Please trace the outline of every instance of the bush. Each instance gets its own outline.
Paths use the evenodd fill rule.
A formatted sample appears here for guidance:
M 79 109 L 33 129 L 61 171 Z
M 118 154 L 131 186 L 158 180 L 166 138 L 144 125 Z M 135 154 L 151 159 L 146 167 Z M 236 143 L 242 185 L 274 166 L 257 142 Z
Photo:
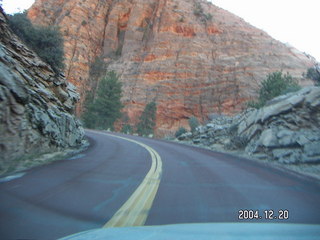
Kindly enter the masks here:
M 243 149 L 248 145 L 249 141 L 247 137 L 241 136 L 235 136 L 231 139 L 231 143 L 227 146 L 227 148 L 232 150 L 239 149 Z
M 139 123 L 137 125 L 137 133 L 141 136 L 147 136 L 151 134 L 154 134 L 154 129 L 156 121 L 156 112 L 157 110 L 156 103 L 153 101 L 146 105 L 144 110 L 141 115 Z
M 177 138 L 183 134 L 187 132 L 187 130 L 183 127 L 181 127 L 176 131 L 175 136 Z
M 198 16 L 199 18 L 203 13 L 203 9 L 200 3 L 198 2 L 196 2 L 194 6 L 194 10 L 193 11 L 194 15 Z
M 199 122 L 197 118 L 193 116 L 188 119 L 190 120 L 188 120 L 191 131 L 191 132 L 195 132 L 196 128 L 199 126 Z
M 320 84 L 320 73 L 314 66 L 313 68 L 309 68 L 307 72 L 307 78 L 311 79 L 315 81 L 317 86 L 319 86 Z
M 296 81 L 293 80 L 292 76 L 288 74 L 284 74 L 281 72 L 275 72 L 268 75 L 266 80 L 262 81 L 261 86 L 259 92 L 259 97 L 258 102 L 256 102 L 252 101 L 247 103 L 248 107 L 253 107 L 258 108 L 263 107 L 266 103 L 268 101 L 278 96 L 292 92 L 298 91 L 301 88 Z
M 93 97 L 92 93 L 88 94 L 86 99 L 85 106 L 85 111 L 82 118 L 86 127 L 91 128 L 113 129 L 114 122 L 121 117 L 121 110 L 123 106 L 120 100 L 122 95 L 121 84 L 118 80 L 118 78 L 115 72 L 111 71 L 103 78 L 101 80 L 99 84 L 96 98 Z
M 55 73 L 58 73 L 64 69 L 64 57 L 63 42 L 63 38 L 59 30 L 59 28 L 55 27 L 33 26 L 27 16 L 26 12 L 22 13 L 17 13 L 8 17 L 9 21 L 9 25 L 13 32 L 29 47 L 35 51 L 40 58 L 51 66 Z
M 132 134 L 133 133 L 133 129 L 131 125 L 127 124 L 123 125 L 123 126 L 121 130 L 122 133 L 128 134 Z
M 211 21 L 213 17 L 212 14 L 208 13 L 209 14 L 205 14 L 203 9 L 200 3 L 198 2 L 196 2 L 194 6 L 193 12 L 195 16 L 199 17 L 201 20 L 201 21 L 205 23 L 207 21 Z
M 212 14 L 209 13 L 204 15 L 206 20 L 209 21 L 211 21 L 213 17 Z

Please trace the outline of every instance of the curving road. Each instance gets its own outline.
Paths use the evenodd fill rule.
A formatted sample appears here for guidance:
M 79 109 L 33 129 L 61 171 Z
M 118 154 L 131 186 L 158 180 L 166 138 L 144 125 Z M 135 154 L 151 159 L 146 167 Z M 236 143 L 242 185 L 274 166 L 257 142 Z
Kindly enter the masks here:
M 93 131 L 86 131 L 91 144 L 88 150 L 72 158 L 29 170 L 17 179 L 0 179 L 0 239 L 55 239 L 77 232 L 95 228 L 118 226 L 143 225 L 154 225 L 186 223 L 229 222 L 270 222 L 320 224 L 320 185 L 315 180 L 245 159 L 211 151 L 159 140 Z M 250 210 L 259 211 L 258 219 L 248 220 L 238 220 L 239 210 Z M 275 217 L 279 217 L 279 210 L 289 214 L 288 219 L 265 219 L 265 210 L 272 210 Z

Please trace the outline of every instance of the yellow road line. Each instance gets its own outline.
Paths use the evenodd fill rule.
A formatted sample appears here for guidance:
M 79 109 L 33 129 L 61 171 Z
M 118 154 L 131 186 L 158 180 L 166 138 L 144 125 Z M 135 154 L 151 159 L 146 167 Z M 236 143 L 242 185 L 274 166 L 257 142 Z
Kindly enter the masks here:
M 162 172 L 162 163 L 161 158 L 157 152 L 153 149 L 147 145 L 137 141 L 131 139 L 113 135 L 107 133 L 106 135 L 118 138 L 138 144 L 144 148 L 150 153 L 152 161 L 151 167 L 149 171 L 141 183 L 135 191 L 130 197 L 120 208 L 113 216 L 102 228 L 116 227 L 141 226 L 145 224 L 147 218 L 155 197 L 160 183 Z

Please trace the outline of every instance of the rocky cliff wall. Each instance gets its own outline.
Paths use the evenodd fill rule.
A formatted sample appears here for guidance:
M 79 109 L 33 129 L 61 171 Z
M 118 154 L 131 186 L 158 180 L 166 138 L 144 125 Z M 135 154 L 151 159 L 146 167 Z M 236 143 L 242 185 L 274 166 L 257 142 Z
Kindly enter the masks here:
M 280 70 L 287 71 L 304 85 L 309 84 L 303 81 L 302 74 L 309 67 L 313 66 L 313 61 L 295 49 L 287 46 L 272 38 L 262 31 L 250 25 L 240 18 L 206 1 L 194 0 L 80 0 L 37 0 L 28 12 L 28 16 L 37 24 L 60 25 L 65 39 L 66 63 L 66 75 L 68 80 L 76 85 L 80 91 L 82 99 L 89 90 L 95 87 L 96 83 L 89 79 L 89 66 L 97 56 L 102 55 L 110 70 L 116 70 L 123 84 L 124 95 L 122 100 L 132 123 L 136 122 L 146 103 L 155 100 L 158 106 L 157 115 L 157 130 L 163 134 L 180 126 L 186 126 L 188 118 L 193 115 L 204 121 L 209 113 L 235 114 L 241 111 L 247 100 L 255 97 L 255 91 L 263 78 L 269 73 Z
M 63 75 L 56 76 L 50 66 L 45 63 L 32 51 L 21 42 L 11 31 L 6 22 L 6 17 L 0 7 L 0 115 L 0 173 L 5 172 L 12 161 L 20 161 L 26 155 L 37 155 L 77 146 L 81 143 L 84 133 L 83 129 L 73 115 L 75 104 L 79 98 L 74 86 L 70 83 L 67 83 Z
M 257 158 L 273 160 L 283 163 L 297 164 L 302 163 L 320 163 L 320 87 L 306 87 L 298 92 L 280 96 L 272 100 L 263 108 L 256 110 L 252 109 L 242 113 L 234 117 L 219 116 L 206 125 L 198 127 L 195 133 L 187 133 L 177 137 L 182 141 L 189 141 L 196 144 L 200 144 L 211 147 L 214 149 L 222 149 L 226 150 L 243 149 L 247 154 L 252 155 Z

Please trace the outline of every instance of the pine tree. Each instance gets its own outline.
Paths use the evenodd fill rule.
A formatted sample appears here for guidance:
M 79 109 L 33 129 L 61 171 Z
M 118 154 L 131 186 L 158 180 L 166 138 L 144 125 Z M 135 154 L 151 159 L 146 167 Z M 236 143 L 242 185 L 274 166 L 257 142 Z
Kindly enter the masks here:
M 122 84 L 118 81 L 118 77 L 114 71 L 110 71 L 112 72 L 108 72 L 106 76 L 100 80 L 98 87 L 97 96 L 94 100 L 92 93 L 87 96 L 87 100 L 85 104 L 86 111 L 84 113 L 82 117 L 86 127 L 108 129 L 108 128 L 113 129 L 114 122 L 121 117 L 121 110 L 123 106 L 121 102 L 122 90 L 121 91 Z
M 292 77 L 290 74 L 284 74 L 281 72 L 273 72 L 267 76 L 267 79 L 263 80 L 259 91 L 259 96 L 258 101 L 251 101 L 247 103 L 247 107 L 259 108 L 263 107 L 267 102 L 268 101 L 280 95 L 286 94 L 290 92 L 294 92 L 300 90 L 301 87 L 298 84 Z
M 156 104 L 153 100 L 152 102 L 148 103 L 145 108 L 141 115 L 140 120 L 140 121 L 137 125 L 137 132 L 138 134 L 143 136 L 147 136 L 151 134 L 154 134 L 154 130 L 156 121 L 156 111 L 157 109 Z

